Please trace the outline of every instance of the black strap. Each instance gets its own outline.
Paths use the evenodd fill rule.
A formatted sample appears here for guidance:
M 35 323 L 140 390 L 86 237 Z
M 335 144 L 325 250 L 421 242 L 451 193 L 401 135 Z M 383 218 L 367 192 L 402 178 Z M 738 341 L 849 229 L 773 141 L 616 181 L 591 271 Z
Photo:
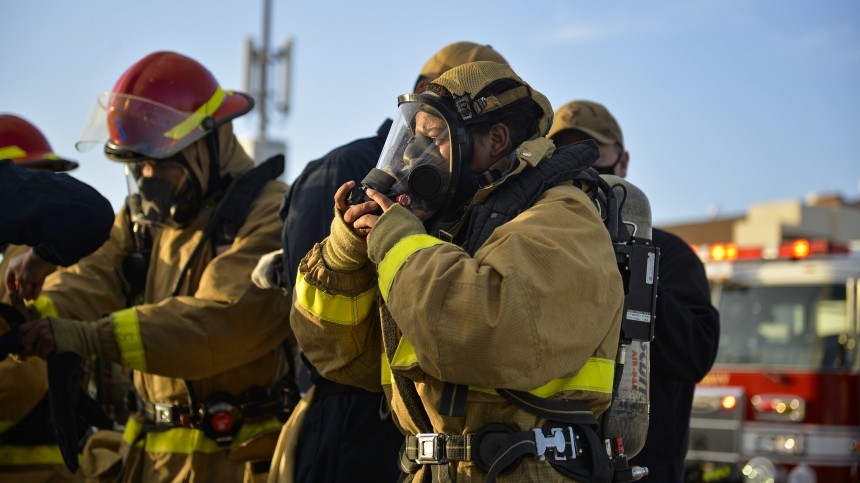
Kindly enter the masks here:
M 401 374 L 393 371 L 393 380 L 410 417 L 415 425 L 422 432 L 427 433 L 432 432 L 432 426 L 415 387 L 414 382 Z M 384 348 L 389 362 L 391 364 L 399 341 L 398 330 L 396 324 L 387 306 L 383 303 L 381 304 L 382 320 L 382 327 Z
M 414 382 L 401 374 L 392 371 L 393 383 L 396 387 L 411 420 L 421 432 L 432 432 L 432 426 L 415 387 Z M 390 364 L 391 363 L 399 341 L 399 331 L 394 320 L 387 307 L 384 303 L 380 303 L 382 316 L 382 327 L 384 348 Z M 425 473 L 424 480 L 442 483 L 452 482 L 448 465 L 432 465 L 429 472 Z M 405 472 L 410 470 L 418 471 L 420 466 L 405 466 L 401 463 L 401 469 L 404 473 L 400 476 L 402 481 L 411 481 Z M 401 462 L 405 454 L 405 447 L 401 447 Z
M 191 264 L 196 258 L 207 241 L 217 234 L 225 240 L 232 241 L 238 230 L 244 223 L 251 205 L 265 184 L 280 175 L 284 168 L 284 155 L 275 155 L 245 173 L 234 182 L 233 182 L 220 202 L 214 214 L 205 228 L 204 233 L 182 270 L 171 291 L 172 294 L 177 295 Z
M 85 427 L 94 426 L 104 429 L 112 429 L 113 423 L 104 412 L 100 405 L 87 394 L 80 385 L 81 365 L 81 357 L 73 352 L 54 352 L 47 357 L 47 368 L 51 419 L 59 448 L 65 464 L 73 474 L 79 467 L 78 456 L 86 433 L 81 430 L 80 421 L 86 422 Z
M 468 392 L 468 385 L 463 385 L 444 382 L 437 410 L 442 414 L 451 417 L 464 417 Z
M 577 424 L 597 426 L 597 421 L 588 405 L 581 401 L 575 400 L 551 399 L 538 397 L 526 392 L 503 389 L 496 389 L 500 396 L 512 404 L 530 413 L 551 421 L 558 421 L 570 424 Z
M 205 245 L 215 234 L 229 236 L 230 242 L 244 223 L 251 205 L 264 186 L 283 172 L 284 166 L 284 156 L 280 154 L 271 157 L 243 174 L 231 184 L 204 230 L 203 235 L 180 272 L 179 276 L 173 286 L 170 294 L 177 296 L 192 263 L 200 253 Z M 191 407 L 195 407 L 199 404 L 190 381 L 185 381 Z

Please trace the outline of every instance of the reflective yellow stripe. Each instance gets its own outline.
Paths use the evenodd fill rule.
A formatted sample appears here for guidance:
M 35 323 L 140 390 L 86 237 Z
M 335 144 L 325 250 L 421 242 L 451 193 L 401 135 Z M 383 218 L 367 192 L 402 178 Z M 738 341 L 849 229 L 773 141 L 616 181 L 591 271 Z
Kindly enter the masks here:
M 0 445 L 0 466 L 15 466 L 45 464 L 64 464 L 61 452 L 57 445 L 40 445 L 28 446 L 6 445 Z M 78 460 L 80 461 L 80 454 Z
M 418 363 L 418 359 L 413 344 L 406 339 L 407 338 L 401 337 L 392 360 L 392 366 L 399 368 L 406 368 L 414 365 Z
M 383 299 L 387 301 L 389 291 L 395 275 L 410 256 L 414 253 L 422 249 L 446 242 L 432 236 L 423 234 L 409 236 L 402 239 L 390 250 L 385 255 L 378 268 L 379 277 L 378 282 Z
M 142 425 L 135 418 L 128 418 L 123 435 L 123 440 L 130 445 L 136 443 L 138 447 L 142 446 L 147 452 L 160 453 L 172 453 L 189 454 L 193 452 L 214 453 L 235 448 L 251 438 L 268 431 L 280 429 L 283 424 L 275 418 L 259 423 L 247 423 L 243 425 L 229 447 L 221 447 L 211 439 L 207 438 L 201 430 L 186 428 L 174 428 L 162 431 L 149 431 L 140 441 L 136 441 L 142 430 Z
M 180 139 L 184 137 L 202 124 L 203 119 L 216 112 L 223 102 L 225 97 L 225 93 L 219 86 L 209 100 L 184 120 L 163 134 L 164 136 L 174 140 Z
M 611 394 L 614 374 L 614 361 L 610 359 L 596 358 L 590 358 L 576 375 L 568 378 L 559 378 L 528 392 L 540 397 L 549 397 L 564 391 L 581 390 L 609 394 Z
M 52 299 L 44 295 L 40 295 L 37 299 L 30 304 L 30 306 L 36 309 L 41 317 L 45 318 L 48 317 L 58 317 L 58 312 L 54 303 Z
M 140 332 L 137 310 L 133 307 L 112 313 L 112 317 L 114 322 L 114 336 L 119 347 L 123 366 L 141 371 L 146 373 L 146 364 L 145 355 Z
M 614 374 L 614 361 L 610 359 L 590 358 L 575 376 L 555 379 L 539 387 L 528 391 L 534 395 L 540 397 L 550 397 L 556 394 L 566 391 L 580 390 L 607 394 L 611 394 Z M 494 394 L 497 392 L 493 389 L 470 386 L 470 390 Z
M 12 159 L 25 157 L 27 153 L 22 149 L 15 145 L 11 145 L 13 146 L 0 147 L 0 159 Z
M 340 295 L 328 294 L 306 282 L 305 278 L 300 272 L 295 286 L 296 300 L 299 305 L 315 316 L 323 320 L 343 325 L 355 325 L 364 320 L 373 308 L 376 300 L 377 287 L 373 287 L 367 291 L 355 297 Z
M 391 385 L 393 380 L 393 376 L 386 353 L 385 355 L 384 351 L 381 355 L 381 385 Z
M 614 360 L 592 357 L 585 364 L 576 375 L 564 378 L 557 378 L 528 392 L 539 397 L 549 397 L 562 392 L 577 390 L 611 394 L 615 367 Z M 393 368 L 407 368 L 419 362 L 413 345 L 406 338 L 401 338 L 391 363 Z M 488 393 L 497 394 L 494 389 L 470 386 L 470 390 Z M 385 371 L 390 369 L 387 364 L 383 364 L 382 380 L 385 381 L 386 375 Z

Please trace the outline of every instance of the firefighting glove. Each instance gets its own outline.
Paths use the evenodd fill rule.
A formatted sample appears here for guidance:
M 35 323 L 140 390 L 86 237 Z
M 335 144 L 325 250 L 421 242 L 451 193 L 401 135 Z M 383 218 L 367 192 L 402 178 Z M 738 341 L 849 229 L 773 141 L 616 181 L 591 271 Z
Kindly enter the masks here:
M 57 352 L 73 352 L 81 356 L 86 357 L 94 355 L 104 358 L 105 355 L 102 350 L 102 346 L 99 336 L 96 322 L 82 321 L 51 317 L 49 319 L 54 336 Z
M 369 237 L 368 246 L 369 258 L 377 265 L 381 263 L 387 253 L 401 240 L 411 235 L 426 234 L 425 228 L 422 221 L 408 209 L 396 203 L 380 216 Z
M 71 352 L 54 352 L 47 357 L 48 387 L 51 418 L 58 444 L 65 464 L 71 472 L 75 473 L 79 466 L 78 456 L 82 448 L 84 437 L 91 425 L 105 430 L 113 427 L 112 422 L 104 412 L 100 405 L 86 394 L 81 385 L 81 356 Z
M 329 269 L 339 272 L 354 272 L 367 263 L 367 246 L 364 240 L 357 236 L 349 227 L 343 219 L 342 214 L 335 209 L 335 215 L 331 225 L 331 231 L 329 237 L 324 240 L 321 247 L 324 260 Z
M 278 288 L 285 288 L 283 253 L 283 248 L 269 253 L 261 257 L 251 275 L 251 279 L 254 285 L 262 289 Z

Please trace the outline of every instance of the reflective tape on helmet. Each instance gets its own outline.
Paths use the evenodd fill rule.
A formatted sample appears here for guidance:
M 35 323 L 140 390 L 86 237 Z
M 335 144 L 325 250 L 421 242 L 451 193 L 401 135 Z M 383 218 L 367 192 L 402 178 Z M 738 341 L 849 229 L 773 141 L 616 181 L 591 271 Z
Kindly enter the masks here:
M 189 454 L 194 452 L 205 453 L 215 453 L 224 451 L 226 447 L 218 445 L 214 440 L 208 438 L 201 430 L 180 427 L 148 432 L 140 439 L 143 428 L 142 424 L 133 417 L 129 417 L 123 433 L 123 440 L 130 445 L 142 446 L 145 451 L 155 453 L 170 453 Z M 259 434 L 280 429 L 283 424 L 275 417 L 262 422 L 251 423 L 245 422 L 228 448 L 233 449 Z
M 176 140 L 181 139 L 200 126 L 205 118 L 215 113 L 223 102 L 226 94 L 219 86 L 209 100 L 198 108 L 197 110 L 176 126 L 164 133 L 165 137 Z
M 24 150 L 17 146 L 13 145 L 13 146 L 0 147 L 0 159 L 12 159 L 23 158 L 27 154 Z
M 366 318 L 375 305 L 376 300 L 377 288 L 373 287 L 355 297 L 327 293 L 308 283 L 303 274 L 299 273 L 295 287 L 296 299 L 297 304 L 315 316 L 323 320 L 343 325 L 355 325 Z
M 17 466 L 47 464 L 56 464 L 63 465 L 64 461 L 58 445 L 37 445 L 29 446 L 7 445 L 0 445 L 0 466 Z
M 609 359 L 590 357 L 576 375 L 568 377 L 554 379 L 543 385 L 527 391 L 532 394 L 539 397 L 549 397 L 563 392 L 577 390 L 611 394 L 613 382 L 615 365 L 614 361 Z M 406 338 L 401 338 L 391 362 L 391 368 L 383 364 L 382 380 L 385 381 L 386 377 L 385 371 L 392 369 L 409 369 L 418 363 L 417 354 L 413 345 Z M 469 386 L 470 390 L 488 393 L 496 395 L 495 389 Z
M 133 307 L 112 313 L 112 317 L 114 324 L 114 337 L 117 342 L 121 356 L 122 365 L 129 368 L 146 372 L 146 360 L 140 330 L 137 310 Z
M 419 234 L 406 237 L 399 241 L 392 249 L 388 251 L 378 267 L 378 283 L 383 299 L 387 302 L 389 292 L 395 275 L 410 256 L 420 250 L 440 244 L 445 244 L 447 242 L 426 234 Z

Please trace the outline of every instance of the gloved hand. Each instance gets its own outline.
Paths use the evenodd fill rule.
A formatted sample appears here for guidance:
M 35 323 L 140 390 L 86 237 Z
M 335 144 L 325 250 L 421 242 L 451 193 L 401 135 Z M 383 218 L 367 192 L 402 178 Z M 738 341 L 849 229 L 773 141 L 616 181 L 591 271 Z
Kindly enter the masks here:
M 345 222 L 341 213 L 335 208 L 335 215 L 331 224 L 330 234 L 322 243 L 322 253 L 327 266 L 333 270 L 341 272 L 351 272 L 359 269 L 368 261 L 366 242 L 354 233 Z
M 263 289 L 278 288 L 286 288 L 283 273 L 284 268 L 283 255 L 283 248 L 269 253 L 261 257 L 251 275 L 252 282 L 258 287 Z
M 18 341 L 21 347 L 21 356 L 35 355 L 44 359 L 48 359 L 49 355 L 55 352 L 72 352 L 85 357 L 92 355 L 104 356 L 95 323 L 91 322 L 57 318 L 43 318 L 25 323 L 19 327 Z

